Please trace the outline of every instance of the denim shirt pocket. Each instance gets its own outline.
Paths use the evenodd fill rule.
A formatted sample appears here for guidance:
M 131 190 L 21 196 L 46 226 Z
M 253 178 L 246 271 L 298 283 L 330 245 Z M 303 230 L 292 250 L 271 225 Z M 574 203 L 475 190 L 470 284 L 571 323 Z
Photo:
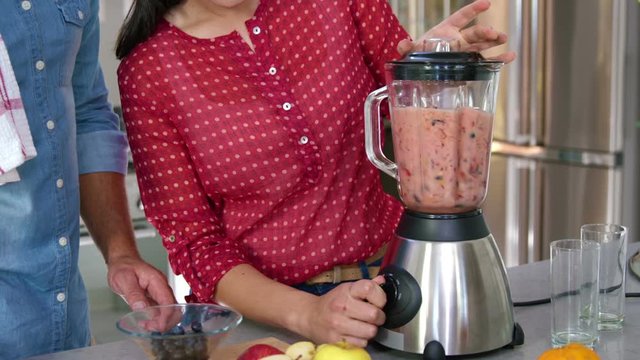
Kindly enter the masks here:
M 81 44 L 83 30 L 89 15 L 89 8 L 86 0 L 55 0 L 56 4 L 60 12 L 63 23 L 64 31 L 64 57 L 61 64 L 60 75 L 60 85 L 67 86 L 71 84 L 75 63 L 76 56 Z

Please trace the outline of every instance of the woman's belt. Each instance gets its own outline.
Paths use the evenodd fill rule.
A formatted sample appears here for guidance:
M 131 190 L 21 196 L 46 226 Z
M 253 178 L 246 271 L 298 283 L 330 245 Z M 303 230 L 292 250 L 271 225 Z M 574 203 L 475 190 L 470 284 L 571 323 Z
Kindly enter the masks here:
M 369 278 L 376 277 L 381 267 L 377 265 L 370 265 L 382 259 L 386 251 L 387 246 L 385 244 L 373 255 L 365 260 L 363 264 L 358 263 L 347 265 L 340 265 L 336 266 L 331 270 L 325 271 L 305 281 L 306 284 L 337 283 L 345 281 L 353 281 L 365 278 L 363 274 L 364 267 L 368 270 Z

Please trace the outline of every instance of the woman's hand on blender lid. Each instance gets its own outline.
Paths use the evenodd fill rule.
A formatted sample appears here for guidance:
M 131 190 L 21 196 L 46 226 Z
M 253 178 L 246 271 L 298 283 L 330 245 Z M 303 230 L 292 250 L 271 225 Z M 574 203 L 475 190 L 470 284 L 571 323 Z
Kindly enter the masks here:
M 491 4 L 489 0 L 477 0 L 453 13 L 414 42 L 409 39 L 405 39 L 399 42 L 398 47 L 398 52 L 403 56 L 413 51 L 430 51 L 428 44 L 428 39 L 441 39 L 448 40 L 451 47 L 451 51 L 469 51 L 480 52 L 498 46 L 505 44 L 507 40 L 507 35 L 488 26 L 479 24 L 464 28 L 480 14 L 489 9 Z M 509 63 L 516 58 L 516 52 L 509 51 L 490 58 L 506 63 Z

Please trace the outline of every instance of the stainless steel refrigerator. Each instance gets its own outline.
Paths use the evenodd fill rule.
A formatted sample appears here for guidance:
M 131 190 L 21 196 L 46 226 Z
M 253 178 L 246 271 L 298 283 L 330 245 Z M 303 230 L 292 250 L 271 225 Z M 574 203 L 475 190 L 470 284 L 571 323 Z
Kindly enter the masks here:
M 500 244 L 503 257 L 508 266 L 548 258 L 548 243 L 556 239 L 579 236 L 580 224 L 598 222 L 613 222 L 628 225 L 633 240 L 634 226 L 638 224 L 638 107 L 638 46 L 640 42 L 638 22 L 640 4 L 634 0 L 539 0 L 517 1 L 493 1 L 491 12 L 482 18 L 481 22 L 494 23 L 505 22 L 510 38 L 508 47 L 518 52 L 518 60 L 504 68 L 495 128 L 489 190 L 484 207 L 489 225 Z
M 557 239 L 579 237 L 579 228 L 583 223 L 606 222 L 621 223 L 629 227 L 629 240 L 634 241 L 640 225 L 640 144 L 639 88 L 640 6 L 639 0 L 493 0 L 491 9 L 478 20 L 508 33 L 509 43 L 493 52 L 516 50 L 518 59 L 502 69 L 495 124 L 488 192 L 483 208 L 487 222 L 497 242 L 506 265 L 511 266 L 548 258 L 550 242 Z M 471 1 L 420 0 L 391 2 L 406 28 L 419 29 L 415 24 L 429 18 L 424 13 L 440 11 L 440 18 Z

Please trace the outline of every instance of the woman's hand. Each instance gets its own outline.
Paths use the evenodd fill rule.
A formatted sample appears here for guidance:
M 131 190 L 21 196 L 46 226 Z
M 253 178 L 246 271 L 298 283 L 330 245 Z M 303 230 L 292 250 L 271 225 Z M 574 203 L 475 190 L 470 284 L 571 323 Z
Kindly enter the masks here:
M 386 296 L 380 285 L 385 281 L 381 275 L 371 280 L 360 280 L 356 282 L 343 283 L 323 296 L 316 297 L 303 315 L 305 318 L 303 335 L 318 343 L 332 343 L 344 341 L 360 347 L 365 347 L 370 339 L 376 335 L 378 327 L 385 322 L 385 315 L 382 309 L 386 302 Z
M 452 51 L 472 51 L 479 52 L 506 43 L 507 39 L 507 35 L 492 28 L 493 27 L 482 25 L 476 25 L 466 28 L 465 27 L 481 13 L 489 9 L 490 5 L 489 0 L 477 0 L 452 14 L 447 18 L 424 34 L 424 35 L 414 42 L 408 39 L 402 40 L 398 45 L 398 52 L 403 56 L 412 51 L 430 51 L 429 45 L 427 40 L 435 38 L 449 40 Z M 510 51 L 492 58 L 508 63 L 514 60 L 516 56 L 515 52 Z

